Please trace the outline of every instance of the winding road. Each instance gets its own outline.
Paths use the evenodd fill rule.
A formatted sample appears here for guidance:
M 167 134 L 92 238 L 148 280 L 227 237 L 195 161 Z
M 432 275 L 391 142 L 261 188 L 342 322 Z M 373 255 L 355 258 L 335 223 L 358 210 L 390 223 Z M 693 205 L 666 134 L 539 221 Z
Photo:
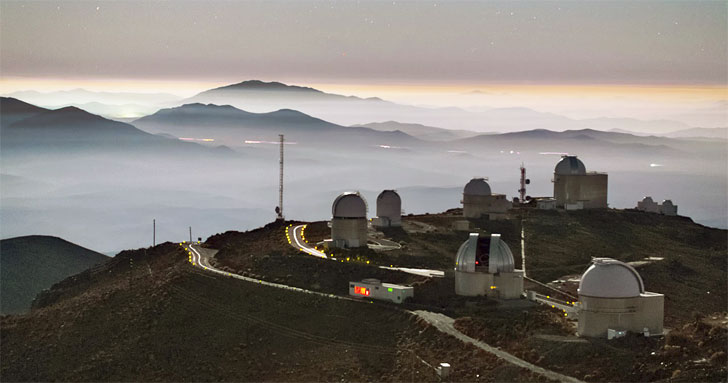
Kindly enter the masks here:
M 240 275 L 220 270 L 210 265 L 209 258 L 214 256 L 217 250 L 206 249 L 201 247 L 196 247 L 192 244 L 183 244 L 184 247 L 190 251 L 190 262 L 195 266 L 201 267 L 205 270 L 221 275 L 245 281 L 282 289 L 321 296 L 331 298 L 359 302 L 363 301 L 333 294 L 323 293 L 286 285 L 277 283 L 269 282 Z
M 289 243 L 294 247 L 310 255 L 321 258 L 327 258 L 326 254 L 310 246 L 305 240 L 304 230 L 307 225 L 303 224 L 304 225 L 290 226 L 287 229 L 287 235 Z
M 318 250 L 306 242 L 305 237 L 305 232 L 306 224 L 294 226 L 289 226 L 286 231 L 287 240 L 291 246 L 301 251 L 313 256 L 326 259 L 335 260 L 337 258 L 329 257 L 323 252 Z M 379 268 L 391 270 L 395 270 L 415 275 L 427 277 L 444 277 L 444 271 L 440 270 L 423 269 L 419 268 L 399 267 L 392 266 L 388 267 L 384 266 L 378 266 Z
M 465 343 L 469 343 L 509 363 L 529 370 L 544 377 L 558 381 L 573 383 L 584 383 L 578 379 L 539 367 L 504 351 L 462 333 L 454 327 L 454 319 L 443 314 L 420 310 L 415 311 L 403 310 L 422 319 L 441 332 L 452 336 Z M 266 286 L 335 299 L 364 303 L 368 303 L 368 301 L 303 289 L 282 284 L 269 282 L 219 270 L 209 263 L 209 259 L 216 254 L 217 250 L 203 248 L 190 243 L 180 243 L 184 248 L 188 250 L 190 263 L 212 273 Z M 315 256 L 326 255 L 305 243 L 303 232 L 305 225 L 300 225 L 287 230 L 287 237 L 292 235 L 291 245 Z M 394 269 L 404 269 L 402 268 L 390 268 Z M 311 251 L 310 253 L 304 249 Z

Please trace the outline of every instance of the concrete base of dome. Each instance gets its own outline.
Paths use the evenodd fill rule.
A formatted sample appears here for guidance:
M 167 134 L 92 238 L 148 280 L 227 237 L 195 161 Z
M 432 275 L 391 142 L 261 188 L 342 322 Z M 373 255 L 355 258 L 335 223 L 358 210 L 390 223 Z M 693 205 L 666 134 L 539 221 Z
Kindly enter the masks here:
M 482 272 L 469 272 L 455 270 L 455 291 L 457 295 L 466 296 L 486 296 L 498 299 L 519 299 L 523 292 L 523 270 L 516 270 L 512 272 L 503 272 L 495 274 L 491 274 Z
M 392 217 L 394 218 L 386 217 L 376 217 L 372 219 L 372 226 L 378 228 L 397 227 L 401 227 L 401 217 Z
M 349 219 L 333 218 L 331 222 L 331 228 L 332 244 L 336 247 L 340 247 L 353 248 L 367 245 L 367 222 L 366 218 Z
M 578 322 L 577 333 L 581 336 L 606 338 L 609 329 L 639 333 L 643 333 L 646 328 L 650 335 L 663 334 L 664 308 L 664 294 L 646 292 L 637 297 L 621 298 L 603 298 L 584 296 L 580 295 L 580 307 L 578 315 Z
M 507 211 L 512 208 L 512 203 L 506 199 L 506 195 L 498 194 L 486 195 L 482 196 L 476 195 L 469 195 L 465 194 L 462 201 L 463 205 L 463 216 L 467 218 L 480 218 L 484 216 L 488 216 L 492 219 L 498 219 L 505 218 Z
M 578 210 L 574 206 L 580 203 L 582 209 L 607 208 L 608 186 L 608 175 L 603 173 L 587 173 L 582 175 L 554 175 L 554 197 L 557 207 L 564 208 L 571 206 L 573 210 Z

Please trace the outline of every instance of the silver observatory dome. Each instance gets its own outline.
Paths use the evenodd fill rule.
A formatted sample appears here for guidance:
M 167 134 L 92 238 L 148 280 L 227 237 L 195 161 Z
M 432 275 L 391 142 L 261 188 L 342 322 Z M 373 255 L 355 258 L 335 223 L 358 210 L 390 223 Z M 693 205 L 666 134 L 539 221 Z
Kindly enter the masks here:
M 362 196 L 357 192 L 345 192 L 338 196 L 333 203 L 332 208 L 332 212 L 333 218 L 366 218 L 367 208 L 366 203 Z
M 394 190 L 383 190 L 377 198 L 377 217 L 397 217 L 401 215 L 401 199 L 398 193 Z
M 501 272 L 513 272 L 515 268 L 513 255 L 509 247 L 501 238 L 500 234 L 494 234 L 481 236 L 477 233 L 471 233 L 469 238 L 459 248 L 456 259 L 456 271 L 474 272 L 479 271 L 495 274 Z
M 582 275 L 577 294 L 591 297 L 608 298 L 622 298 L 637 297 L 645 291 L 643 280 L 637 271 L 631 266 L 623 262 L 609 258 L 594 258 L 590 267 Z
M 467 195 L 478 195 L 482 196 L 487 195 L 491 195 L 491 189 L 489 185 L 484 178 L 474 178 L 468 182 L 464 188 L 463 193 Z
M 586 169 L 584 163 L 575 156 L 562 156 L 562 158 L 557 164 L 555 168 L 554 173 L 558 175 L 582 175 L 586 174 Z

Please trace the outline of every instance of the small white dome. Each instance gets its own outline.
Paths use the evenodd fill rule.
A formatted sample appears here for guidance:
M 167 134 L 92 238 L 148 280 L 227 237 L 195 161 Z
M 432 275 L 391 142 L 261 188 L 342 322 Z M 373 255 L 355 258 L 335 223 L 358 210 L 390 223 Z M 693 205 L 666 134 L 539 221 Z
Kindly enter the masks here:
M 387 217 L 392 218 L 401 216 L 401 199 L 399 195 L 396 191 L 392 190 L 383 190 L 377 198 L 377 217 Z
M 631 266 L 623 262 L 609 258 L 594 258 L 591 265 L 582 275 L 577 294 L 591 297 L 612 298 L 619 298 L 636 297 L 644 292 L 644 284 L 638 272 Z
M 366 203 L 361 195 L 357 192 L 345 192 L 336 198 L 332 206 L 332 214 L 334 218 L 366 218 L 366 214 L 367 210 Z
M 646 203 L 650 203 L 650 204 L 654 203 L 654 202 L 651 196 L 647 196 L 643 198 L 642 202 Z
M 456 271 L 476 272 L 476 267 L 481 268 L 482 272 L 493 274 L 501 272 L 513 272 L 515 268 L 513 255 L 507 244 L 501 239 L 500 234 L 493 234 L 489 236 L 481 236 L 477 233 L 471 233 L 469 238 L 462 244 L 458 251 L 456 258 Z
M 668 199 L 669 200 L 664 200 L 662 203 L 663 206 L 673 206 L 673 202 L 672 201 Z
M 467 183 L 464 189 L 464 194 L 473 195 L 491 195 L 491 190 L 489 185 L 484 178 L 474 178 Z
M 558 175 L 582 175 L 586 174 L 586 170 L 585 166 L 582 161 L 575 156 L 562 156 L 562 158 L 556 165 L 554 173 Z

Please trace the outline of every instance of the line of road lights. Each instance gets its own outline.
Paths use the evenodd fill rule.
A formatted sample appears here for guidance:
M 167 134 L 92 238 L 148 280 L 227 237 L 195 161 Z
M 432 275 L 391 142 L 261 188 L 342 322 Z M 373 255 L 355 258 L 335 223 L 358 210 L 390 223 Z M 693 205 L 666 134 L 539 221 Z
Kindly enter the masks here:
M 576 305 L 576 302 L 572 301 L 566 301 L 567 304 Z M 567 314 L 566 310 L 562 309 L 563 312 L 565 317 L 568 316 L 568 312 Z M 551 299 L 550 296 L 547 295 L 546 297 L 547 299 Z M 555 305 L 551 305 L 552 308 L 556 308 Z
M 292 245 L 292 241 L 290 237 L 290 230 L 294 224 L 290 224 L 285 231 L 286 237 L 289 245 Z M 189 262 L 194 265 L 194 262 L 192 258 L 192 254 L 191 250 L 187 249 L 189 257 L 188 258 Z M 305 242 L 304 230 L 308 225 L 304 225 L 301 229 L 301 239 Z M 570 301 L 566 301 L 567 304 L 575 305 L 577 302 Z M 178 245 L 184 247 L 187 241 L 183 241 Z M 326 253 L 318 249 L 318 247 L 315 247 L 316 250 L 321 252 L 325 255 L 327 255 Z M 568 316 L 568 313 L 562 309 L 565 317 Z M 490 289 L 497 289 L 497 286 L 490 286 Z M 345 261 L 350 263 L 350 259 L 348 256 Z M 299 248 L 300 251 L 305 253 L 305 251 L 301 248 Z M 547 294 L 546 299 L 552 299 Z M 370 262 L 368 259 L 365 264 L 369 264 Z M 551 305 L 552 308 L 556 308 L 555 305 Z M 341 259 L 342 264 L 345 260 Z M 200 241 L 197 241 L 197 244 L 200 244 Z M 199 265 L 206 269 L 207 268 L 201 265 Z M 394 267 L 391 264 L 390 267 Z
M 286 237 L 289 244 L 292 245 L 292 241 L 290 235 L 290 229 L 294 226 L 291 223 L 285 230 Z M 336 260 L 336 258 L 333 258 L 330 254 L 326 254 L 325 251 L 321 250 L 316 246 L 313 248 L 326 256 L 331 258 L 331 259 Z M 303 225 L 301 229 L 301 238 L 304 242 L 306 241 L 304 232 L 307 225 Z M 348 257 L 344 260 L 343 258 L 340 260 L 342 263 L 351 261 L 350 257 Z M 299 248 L 300 251 L 305 253 L 304 248 Z M 370 260 L 366 260 L 366 264 L 370 264 Z M 391 264 L 390 267 L 394 267 Z M 356 258 L 359 260 L 359 257 Z
M 194 263 L 192 257 L 192 252 L 188 247 L 187 249 L 188 255 L 188 259 L 190 263 L 194 265 Z M 183 241 L 179 243 L 180 246 L 184 248 L 184 247 L 187 242 L 188 241 Z M 200 244 L 200 241 L 197 241 L 197 244 Z M 190 246 L 192 243 L 193 242 L 190 242 Z

